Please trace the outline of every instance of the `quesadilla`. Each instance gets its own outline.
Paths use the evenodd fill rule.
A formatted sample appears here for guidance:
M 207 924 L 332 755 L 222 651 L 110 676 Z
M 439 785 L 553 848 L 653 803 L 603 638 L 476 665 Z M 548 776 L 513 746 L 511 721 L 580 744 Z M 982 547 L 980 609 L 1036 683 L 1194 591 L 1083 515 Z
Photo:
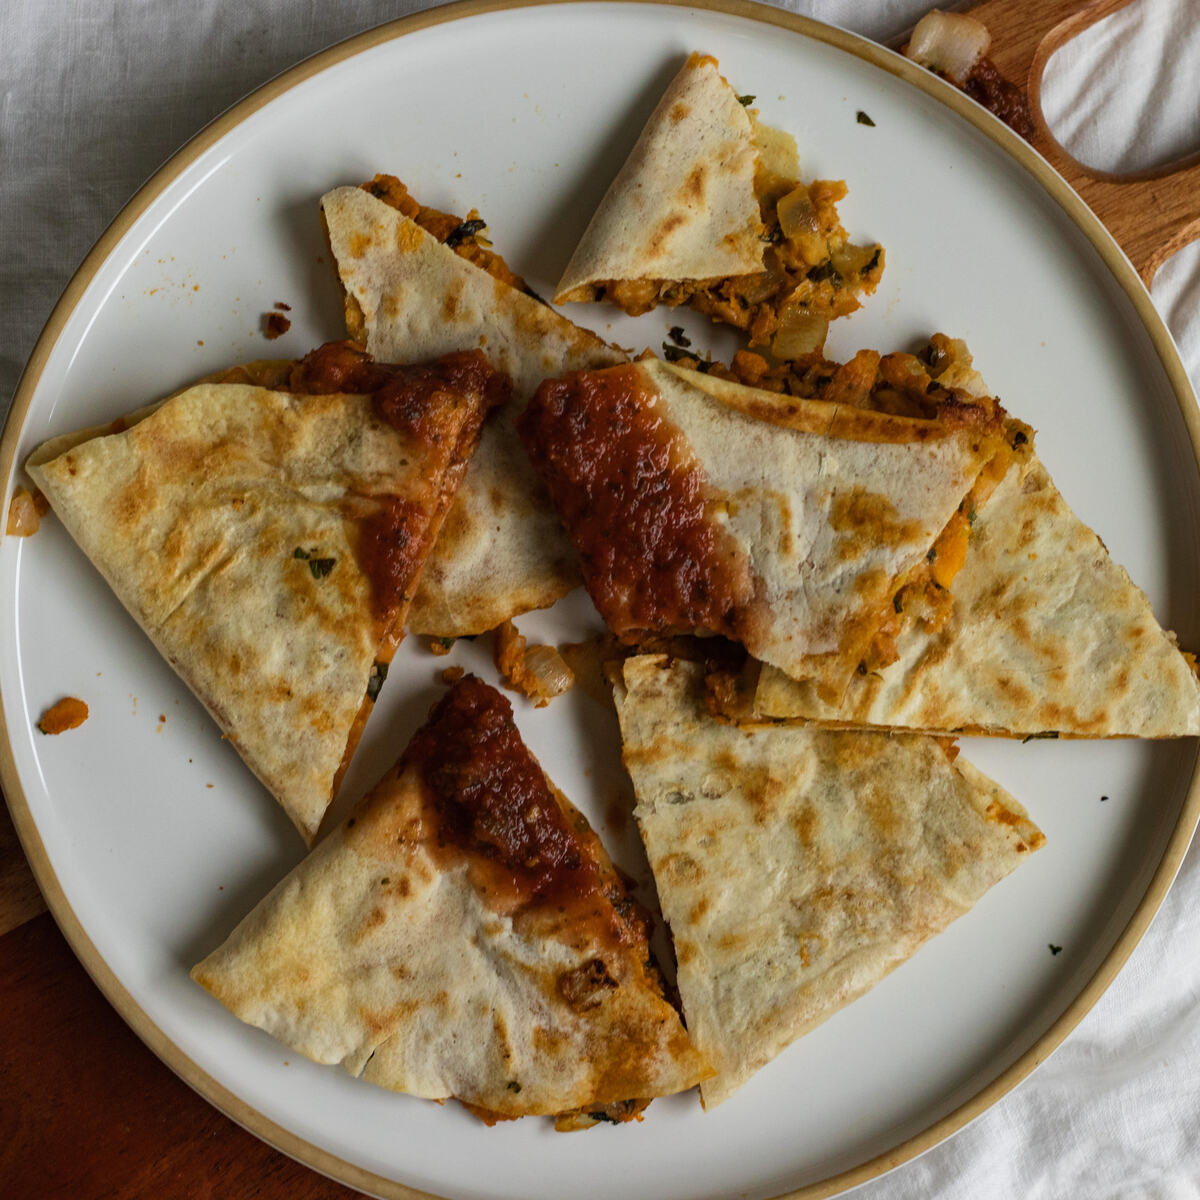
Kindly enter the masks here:
M 509 384 L 478 351 L 447 356 L 429 365 L 402 367 L 374 362 L 352 347 L 333 343 L 297 364 L 263 364 L 227 377 L 272 378 L 273 388 L 243 381 L 198 384 L 107 429 L 58 438 L 37 450 L 26 466 L 64 525 L 138 623 L 214 717 L 233 746 L 311 842 L 352 755 L 399 638 L 419 572 L 480 435 L 484 416 L 509 396 Z
M 411 631 L 447 637 L 479 634 L 527 610 L 549 606 L 579 583 L 573 553 L 517 441 L 510 422 L 542 379 L 568 370 L 614 364 L 625 357 L 591 333 L 571 323 L 529 293 L 499 257 L 480 244 L 481 219 L 460 219 L 416 204 L 399 180 L 381 175 L 364 188 L 341 187 L 322 197 L 321 207 L 346 299 L 348 333 L 379 359 L 416 362 L 452 351 L 483 348 L 491 361 L 513 379 L 513 402 L 489 424 L 425 572 L 407 620 Z
M 894 602 L 899 591 L 933 577 L 949 588 L 970 528 L 960 509 L 1001 475 L 1011 457 L 1010 429 L 1000 408 L 934 397 L 932 417 L 899 416 L 774 395 L 654 360 L 580 374 L 545 382 L 517 423 L 526 450 L 547 485 L 581 559 L 585 583 L 600 613 L 616 636 L 633 643 L 649 633 L 714 633 L 742 643 L 754 656 L 838 699 L 853 673 L 887 660 L 899 621 Z
M 744 720 L 808 720 L 860 728 L 889 728 L 1027 737 L 1059 736 L 1164 738 L 1200 734 L 1200 688 L 1194 656 L 1181 653 L 1173 634 L 1160 628 L 1145 595 L 1110 557 L 1101 540 L 1072 512 L 1035 455 L 1020 470 L 1011 471 L 976 517 L 963 567 L 954 582 L 949 619 L 934 631 L 914 621 L 898 639 L 899 661 L 877 672 L 854 678 L 838 704 L 825 703 L 814 689 L 766 665 L 733 690 L 745 700 L 724 706 Z
M 546 777 L 519 737 L 508 702 L 494 689 L 467 675 L 438 702 L 401 757 L 346 822 L 332 833 L 246 917 L 223 945 L 192 970 L 193 977 L 237 1016 L 319 1063 L 331 1063 L 380 1086 L 431 1099 L 457 1098 L 487 1121 L 537 1114 L 558 1116 L 560 1129 L 634 1118 L 651 1098 L 687 1089 L 712 1073 L 664 996 L 649 956 L 646 915 L 629 894 L 592 829 Z
M 879 283 L 885 258 L 881 245 L 852 246 L 835 207 L 847 192 L 844 182 L 801 181 L 794 139 L 759 123 L 749 95 L 740 97 L 720 74 L 714 58 L 693 53 L 667 90 L 589 224 L 556 289 L 555 302 L 609 300 L 633 316 L 661 304 L 684 304 L 749 333 L 752 345 L 770 345 L 776 357 L 790 359 L 821 346 L 830 320 L 854 312 Z
M 793 727 L 744 731 L 709 720 L 704 711 L 701 666 L 656 655 L 627 659 L 615 691 L 626 762 L 638 797 L 635 811 L 678 960 L 677 984 L 691 1038 L 718 1071 L 700 1086 L 705 1108 L 721 1103 L 788 1045 L 867 991 L 974 904 L 1045 839 L 1017 802 L 938 739 Z
M 1180 652 L 1173 634 L 1160 628 L 1146 597 L 1110 557 L 1101 539 L 1071 511 L 1025 436 L 1013 452 L 1016 463 L 989 498 L 977 496 L 964 514 L 971 531 L 952 590 L 909 587 L 898 592 L 894 603 L 906 619 L 896 642 L 896 661 L 854 677 L 838 702 L 825 701 L 811 684 L 795 681 L 774 667 L 752 664 L 745 672 L 710 679 L 714 707 L 724 715 L 743 722 L 805 720 L 855 728 L 900 728 L 927 732 L 1033 737 L 1057 736 L 1157 738 L 1200 734 L 1200 688 L 1194 656 Z M 987 391 L 963 342 L 936 333 L 920 359 L 902 353 L 883 356 L 865 351 L 843 366 L 817 359 L 804 364 L 769 365 L 742 352 L 730 374 L 799 395 L 902 412 L 926 401 L 925 380 L 981 395 Z

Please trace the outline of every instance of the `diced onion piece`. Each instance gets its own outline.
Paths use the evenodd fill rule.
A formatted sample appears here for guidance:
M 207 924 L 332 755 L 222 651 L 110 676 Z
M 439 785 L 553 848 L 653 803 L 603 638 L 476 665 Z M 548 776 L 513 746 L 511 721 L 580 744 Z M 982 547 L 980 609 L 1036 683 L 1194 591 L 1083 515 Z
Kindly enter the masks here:
M 505 621 L 493 631 L 493 661 L 506 686 L 527 696 L 539 707 L 546 705 L 550 700 L 570 689 L 574 682 L 574 675 L 569 666 L 553 647 L 546 645 L 536 645 L 527 648 L 526 640 L 511 621 Z
M 781 230 L 785 237 L 792 238 L 805 234 L 816 234 L 819 230 L 816 210 L 808 189 L 804 184 L 800 184 L 780 199 L 777 206 L 777 211 Z
M 823 346 L 828 330 L 829 320 L 797 306 L 786 305 L 782 311 L 780 325 L 772 340 L 771 352 L 774 357 L 781 360 L 794 360 L 819 349 Z
M 6 522 L 6 534 L 10 536 L 23 537 L 31 536 L 38 531 L 40 524 L 40 513 L 34 497 L 25 487 L 19 487 L 14 490 Z
M 965 83 L 975 65 L 990 49 L 991 36 L 985 25 L 969 15 L 958 13 L 948 13 L 933 9 L 919 21 L 904 52 L 912 60 L 932 70 L 942 73 L 960 86 Z
M 842 279 L 849 280 L 862 275 L 872 260 L 879 258 L 879 247 L 875 245 L 861 246 L 846 243 L 833 251 L 831 257 L 832 265 Z
M 531 647 L 525 652 L 524 663 L 527 691 L 536 702 L 543 703 L 568 691 L 574 685 L 574 673 L 554 647 L 540 644 Z
M 739 279 L 736 284 L 736 292 L 752 306 L 759 304 L 778 293 L 787 282 L 787 274 L 773 256 L 769 256 L 766 271 Z

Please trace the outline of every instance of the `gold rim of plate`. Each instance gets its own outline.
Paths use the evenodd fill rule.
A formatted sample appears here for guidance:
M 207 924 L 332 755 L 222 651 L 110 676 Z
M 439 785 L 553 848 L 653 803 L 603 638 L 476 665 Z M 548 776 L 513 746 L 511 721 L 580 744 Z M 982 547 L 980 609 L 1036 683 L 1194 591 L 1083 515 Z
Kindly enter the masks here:
M 1174 390 L 1200 470 L 1200 416 L 1193 388 L 1169 331 L 1128 259 L 1091 209 L 1031 146 L 952 86 L 891 51 L 856 34 L 749 0 L 653 0 L 653 6 L 679 6 L 721 13 L 789 30 L 846 52 L 914 86 L 956 112 L 1007 153 L 1032 176 L 1084 234 L 1133 305 Z M 20 380 L 0 443 L 0 469 L 6 503 L 12 489 L 17 445 L 42 372 L 68 320 L 97 272 L 129 229 L 184 170 L 247 118 L 311 77 L 366 50 L 428 28 L 508 9 L 586 3 L 590 0 L 463 0 L 383 24 L 324 50 L 257 89 L 194 136 L 144 184 L 101 235 L 68 284 L 40 336 Z M 311 1143 L 264 1116 L 199 1067 L 160 1030 L 121 983 L 88 936 L 66 897 L 47 855 L 18 778 L 4 714 L 0 706 L 0 780 L 22 846 L 53 917 L 88 974 L 140 1039 L 186 1083 L 238 1124 L 287 1155 L 344 1184 L 393 1200 L 445 1200 L 366 1170 Z M 848 1170 L 777 1196 L 774 1200 L 821 1200 L 871 1180 L 923 1153 L 986 1111 L 1049 1056 L 1104 993 L 1144 934 L 1180 867 L 1200 815 L 1200 772 L 1194 771 L 1178 821 L 1146 891 L 1106 958 L 1077 996 L 1026 1053 L 962 1105 L 907 1140 Z M 645 4 L 647 0 L 615 0 L 620 3 Z

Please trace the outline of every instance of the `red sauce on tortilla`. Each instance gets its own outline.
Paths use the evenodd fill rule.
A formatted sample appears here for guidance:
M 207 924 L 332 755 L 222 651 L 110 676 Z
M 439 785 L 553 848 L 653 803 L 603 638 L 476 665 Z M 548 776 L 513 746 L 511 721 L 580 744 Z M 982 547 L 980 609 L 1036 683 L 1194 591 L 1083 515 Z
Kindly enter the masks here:
M 518 421 L 518 431 L 534 465 L 546 483 L 581 559 L 585 583 L 600 613 L 618 636 L 629 641 L 650 630 L 706 630 L 735 637 L 752 590 L 748 563 L 712 515 L 713 502 L 701 468 L 682 432 L 666 418 L 656 393 L 634 364 L 601 371 L 579 372 L 543 383 Z
M 454 352 L 428 364 L 398 364 L 378 362 L 351 341 L 326 343 L 299 360 L 290 374 L 289 391 L 305 394 L 372 394 L 375 413 L 398 430 L 428 445 L 443 439 L 447 417 L 459 404 L 482 402 L 485 411 L 505 402 L 512 393 L 508 377 L 494 368 L 481 350 Z
M 370 580 L 373 608 L 377 617 L 386 618 L 405 602 L 426 555 L 425 542 L 431 515 L 419 504 L 390 495 L 379 498 L 380 508 L 363 522 L 357 555 L 361 567 Z
M 526 899 L 558 904 L 601 891 L 601 876 L 587 839 L 572 824 L 553 795 L 539 766 L 520 738 L 508 701 L 497 691 L 470 674 L 457 682 L 435 707 L 426 723 L 414 736 L 401 761 L 401 770 L 414 765 L 420 772 L 439 818 L 437 837 L 440 845 L 451 845 L 487 862 L 498 891 Z

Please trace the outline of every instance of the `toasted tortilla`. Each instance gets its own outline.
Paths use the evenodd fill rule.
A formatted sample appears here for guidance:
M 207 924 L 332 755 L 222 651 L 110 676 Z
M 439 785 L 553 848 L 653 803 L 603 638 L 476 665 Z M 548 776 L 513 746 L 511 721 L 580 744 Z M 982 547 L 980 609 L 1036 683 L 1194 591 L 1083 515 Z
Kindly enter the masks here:
M 542 379 L 566 370 L 609 365 L 625 359 L 621 353 L 528 294 L 466 260 L 393 207 L 358 187 L 339 187 L 320 201 L 342 284 L 356 305 L 368 351 L 384 361 L 419 361 L 455 350 L 482 348 L 494 365 L 513 379 L 513 402 L 490 423 L 425 571 L 407 620 L 411 631 L 446 637 L 481 633 L 522 612 L 552 604 L 578 583 L 578 569 L 571 549 L 517 441 L 511 422 Z
M 702 667 L 656 655 L 627 659 L 615 691 L 626 762 L 638 797 L 635 812 L 678 959 L 677 984 L 690 1034 L 718 1071 L 700 1087 L 706 1109 L 724 1101 L 784 1048 L 863 994 L 974 904 L 1045 839 L 1015 800 L 937 739 L 796 727 L 745 731 L 713 721 L 704 713 Z
M 243 383 L 200 383 L 97 434 L 66 435 L 43 445 L 26 467 L 67 529 L 134 618 L 217 721 L 227 738 L 311 843 L 350 757 L 397 642 L 421 565 L 474 449 L 486 411 L 508 392 L 486 395 L 474 384 L 446 382 L 406 413 L 425 429 L 394 426 L 375 412 L 372 394 L 300 395 Z M 481 379 L 501 379 L 480 355 L 472 355 Z
M 1145 595 L 1109 555 L 1101 539 L 1072 512 L 1035 455 L 1019 470 L 1011 471 L 976 517 L 962 570 L 954 580 L 950 620 L 934 634 L 915 623 L 898 639 L 899 661 L 877 673 L 854 678 L 839 703 L 824 702 L 814 689 L 766 666 L 750 684 L 749 705 L 740 715 L 751 720 L 809 720 L 851 726 L 1026 737 L 1045 736 L 1164 738 L 1200 734 L 1200 686 L 1192 657 L 1181 654 L 1173 634 L 1162 630 Z
M 932 418 L 905 417 L 774 395 L 652 359 L 603 371 L 580 373 L 544 384 L 517 424 L 527 450 L 546 483 L 580 555 L 588 591 L 614 634 L 631 642 L 649 633 L 717 633 L 743 643 L 754 656 L 838 699 L 885 622 L 893 618 L 898 589 L 930 567 L 936 544 L 986 464 L 1007 448 L 1002 410 L 946 401 Z
M 719 71 L 715 58 L 693 54 L 667 89 L 576 248 L 556 290 L 555 303 L 593 299 L 593 285 L 607 280 L 664 279 L 703 279 L 755 273 L 763 270 L 764 230 L 754 185 L 758 154 L 749 113 Z
M 496 691 L 469 675 L 439 702 L 404 754 L 350 817 L 258 905 L 222 946 L 192 970 L 193 977 L 237 1016 L 317 1062 L 334 1064 L 383 1087 L 437 1100 L 457 1098 L 486 1120 L 539 1114 L 560 1116 L 560 1127 L 633 1117 L 650 1098 L 687 1089 L 712 1072 L 663 995 L 648 952 L 646 921 L 584 818 L 553 788 L 519 738 L 508 703 Z
M 609 300 L 633 316 L 659 305 L 688 304 L 715 319 L 747 331 L 751 345 L 771 345 L 775 357 L 789 359 L 821 346 L 830 320 L 854 312 L 879 282 L 885 263 L 881 245 L 852 246 L 835 207 L 847 192 L 842 181 L 801 181 L 795 142 L 790 135 L 759 123 L 752 96 L 737 96 L 712 57 L 693 53 L 669 86 L 588 225 L 555 291 L 555 302 Z

